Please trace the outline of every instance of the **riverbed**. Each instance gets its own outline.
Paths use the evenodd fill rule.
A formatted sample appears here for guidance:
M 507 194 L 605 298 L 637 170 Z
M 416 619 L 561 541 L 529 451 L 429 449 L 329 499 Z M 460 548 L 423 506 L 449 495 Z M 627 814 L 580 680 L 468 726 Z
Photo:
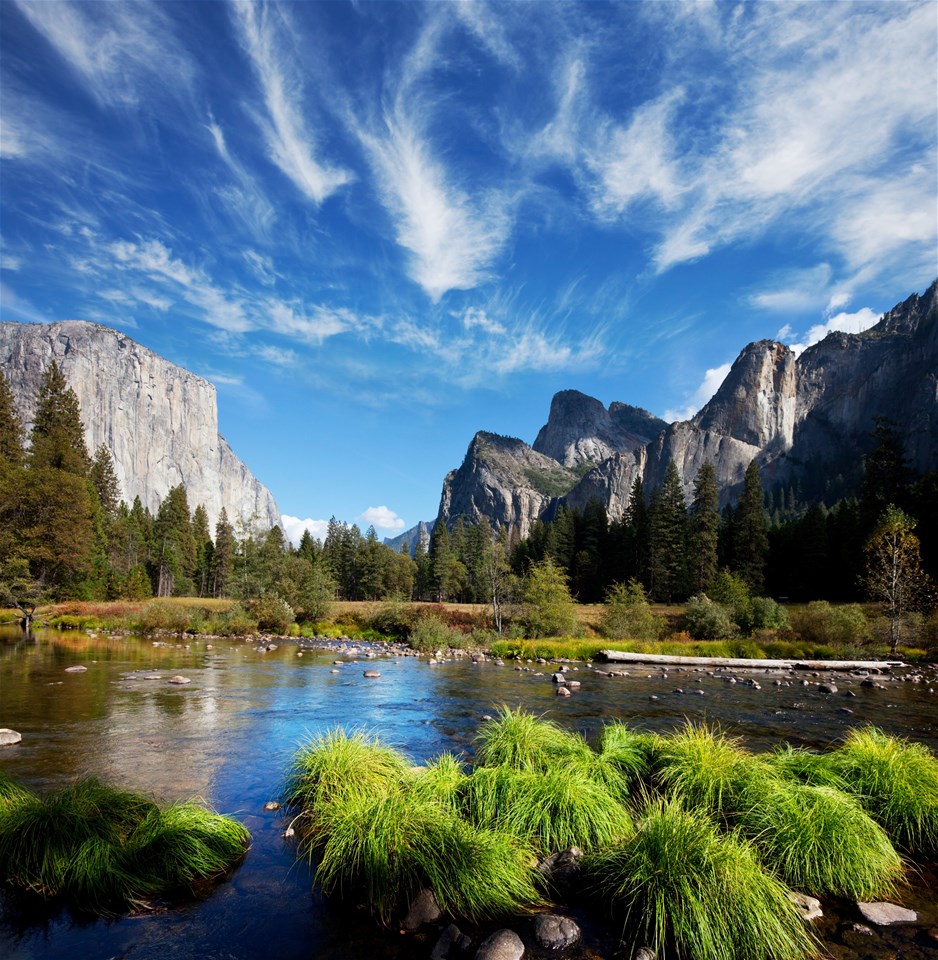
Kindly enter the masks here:
M 312 872 L 284 837 L 284 811 L 264 811 L 265 802 L 276 799 L 292 754 L 299 742 L 335 727 L 365 727 L 421 764 L 447 750 L 471 757 L 472 741 L 482 717 L 504 704 L 544 715 L 593 739 L 606 721 L 621 720 L 643 730 L 670 732 L 687 718 L 717 723 L 758 751 L 785 741 L 820 748 L 830 746 L 851 727 L 870 723 L 938 750 L 938 674 L 933 667 L 908 669 L 868 678 L 812 672 L 759 672 L 629 665 L 626 676 L 609 676 L 609 667 L 567 664 L 567 673 L 581 682 L 571 697 L 556 697 L 551 664 L 456 660 L 431 664 L 428 659 L 389 654 L 379 645 L 313 647 L 292 641 L 118 637 L 38 630 L 27 639 L 15 628 L 0 628 L 0 724 L 24 735 L 20 745 L 0 748 L 0 767 L 32 789 L 56 788 L 82 775 L 93 775 L 166 801 L 199 797 L 245 823 L 253 836 L 252 849 L 232 877 L 195 903 L 111 921 L 72 918 L 66 911 L 26 910 L 0 893 L 0 957 L 12 960 L 128 957 L 140 960 L 274 958 L 278 960 L 415 960 L 429 957 L 436 932 L 405 936 L 376 930 L 356 904 L 326 904 L 312 885 Z M 831 957 L 933 957 L 938 950 L 926 930 L 938 925 L 933 866 L 928 864 L 901 901 L 922 913 L 920 926 L 870 934 L 854 931 L 850 905 L 832 904 L 820 928 Z M 600 924 L 588 923 L 579 960 L 617 957 L 615 935 Z M 837 692 L 822 693 L 821 685 L 832 681 Z M 527 938 L 527 920 L 514 927 Z

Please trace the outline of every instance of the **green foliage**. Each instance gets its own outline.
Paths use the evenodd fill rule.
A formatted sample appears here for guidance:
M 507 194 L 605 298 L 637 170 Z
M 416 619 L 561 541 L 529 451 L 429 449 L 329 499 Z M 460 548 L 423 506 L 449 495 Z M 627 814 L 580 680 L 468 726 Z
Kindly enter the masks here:
M 681 479 L 674 461 L 670 461 L 662 485 L 653 495 L 649 510 L 650 540 L 649 574 L 652 595 L 657 601 L 669 602 L 678 597 L 686 596 L 688 518 Z
M 238 603 L 234 603 L 231 607 L 212 617 L 210 623 L 209 632 L 220 635 L 229 636 L 246 636 L 257 631 L 259 623 Z
M 294 611 L 286 601 L 275 595 L 265 595 L 245 603 L 246 612 L 257 621 L 258 630 L 280 634 L 286 634 L 291 626 L 295 621 Z
M 41 379 L 30 439 L 29 461 L 33 468 L 43 468 L 71 473 L 84 479 L 88 479 L 91 462 L 84 440 L 84 432 L 78 400 L 74 391 L 68 385 L 57 362 L 53 361 Z
M 408 643 L 413 649 L 423 653 L 431 653 L 441 649 L 445 650 L 451 647 L 460 647 L 464 644 L 463 635 L 449 628 L 438 616 L 431 615 L 418 617 L 408 635 Z
M 166 633 L 181 634 L 187 632 L 189 628 L 192 611 L 180 605 L 168 601 L 154 600 L 144 606 L 135 625 L 135 631 L 145 634 Z
M 577 472 L 563 468 L 559 466 L 555 469 L 547 469 L 535 467 L 523 467 L 523 475 L 533 489 L 544 495 L 552 498 L 566 496 L 581 477 Z
M 644 588 L 636 580 L 630 580 L 628 584 L 614 583 L 608 591 L 600 625 L 600 630 L 604 636 L 614 639 L 632 639 L 650 641 L 656 640 L 661 635 L 663 625 L 660 619 L 653 614 L 645 596 Z
M 181 889 L 187 890 L 197 881 L 215 878 L 229 870 L 243 855 L 251 838 L 243 826 L 194 804 L 180 804 L 161 809 L 147 797 L 87 779 L 42 797 L 7 789 L 0 803 L 0 879 L 46 898 L 63 896 L 80 911 L 108 914 L 138 907 L 154 896 L 166 897 Z
M 504 766 L 512 769 L 542 772 L 567 764 L 588 762 L 592 753 L 583 738 L 564 730 L 554 722 L 537 717 L 520 709 L 514 710 L 502 705 L 495 719 L 484 722 L 475 739 L 477 763 L 482 766 Z
M 900 845 L 913 852 L 932 853 L 938 850 L 938 760 L 925 746 L 889 736 L 872 725 L 850 733 L 840 747 L 827 758 L 830 767 L 866 809 Z
M 525 581 L 523 590 L 524 620 L 528 635 L 535 637 L 571 635 L 578 633 L 579 625 L 574 602 L 570 595 L 566 574 L 548 557 L 532 566 Z
M 647 945 L 661 957 L 670 949 L 696 960 L 790 960 L 812 954 L 814 946 L 784 885 L 763 870 L 752 847 L 735 834 L 722 835 L 703 811 L 684 809 L 677 801 L 655 801 L 648 805 L 635 838 L 585 857 L 585 868 L 595 890 L 624 921 L 624 930 L 636 945 Z
M 861 607 L 857 604 L 833 605 L 826 601 L 814 601 L 792 614 L 792 626 L 802 639 L 814 643 L 842 646 L 859 647 L 869 642 L 872 637 L 871 626 Z
M 738 628 L 733 621 L 729 610 L 721 604 L 716 603 L 704 594 L 689 598 L 683 617 L 683 627 L 693 638 L 701 640 L 718 640 L 731 638 L 738 632 Z
M 0 370 L 0 465 L 22 466 L 25 460 L 25 454 L 23 446 L 23 430 L 11 388 L 5 375 Z
M 593 777 L 589 765 L 570 764 L 544 770 L 518 769 L 506 766 L 480 766 L 468 777 L 462 791 L 465 808 L 470 819 L 477 825 L 503 831 L 530 843 L 543 855 L 573 847 L 589 850 L 610 844 L 630 836 L 634 828 L 626 809 L 610 791 Z
M 461 799 L 467 777 L 460 760 L 452 754 L 445 753 L 424 768 L 416 768 L 414 777 L 409 789 L 414 796 L 437 803 L 453 812 L 458 812 L 462 804 Z

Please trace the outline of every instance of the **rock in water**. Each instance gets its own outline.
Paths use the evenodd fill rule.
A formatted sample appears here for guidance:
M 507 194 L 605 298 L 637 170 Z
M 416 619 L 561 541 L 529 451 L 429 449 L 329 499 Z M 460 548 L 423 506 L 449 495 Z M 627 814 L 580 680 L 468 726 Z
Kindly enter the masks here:
M 869 903 L 858 903 L 858 908 L 865 919 L 871 923 L 880 926 L 886 926 L 915 923 L 918 918 L 917 913 L 897 905 L 886 902 L 873 902 Z
M 0 746 L 5 746 L 14 745 L 22 741 L 22 735 L 17 731 L 7 728 L 0 728 Z
M 523 942 L 515 932 L 507 929 L 502 929 L 489 936 L 480 946 L 475 956 L 475 960 L 521 960 L 525 951 Z
M 432 923 L 438 920 L 441 915 L 441 911 L 433 891 L 427 888 L 422 888 L 417 894 L 411 904 L 408 912 L 401 924 L 402 929 L 406 931 L 415 931 L 425 924 Z
M 171 677 L 168 681 L 169 683 L 179 685 L 187 684 L 191 682 L 190 678 L 184 676 L 178 675 Z
M 64 672 L 75 673 L 87 672 L 87 667 L 83 665 L 75 665 L 65 668 Z
M 537 943 L 542 947 L 550 950 L 559 951 L 567 948 L 578 942 L 581 936 L 581 931 L 577 924 L 570 918 L 553 914 L 540 914 L 534 920 L 534 932 Z
M 380 672 L 376 670 L 367 670 L 362 673 L 365 678 L 380 678 L 381 676 Z

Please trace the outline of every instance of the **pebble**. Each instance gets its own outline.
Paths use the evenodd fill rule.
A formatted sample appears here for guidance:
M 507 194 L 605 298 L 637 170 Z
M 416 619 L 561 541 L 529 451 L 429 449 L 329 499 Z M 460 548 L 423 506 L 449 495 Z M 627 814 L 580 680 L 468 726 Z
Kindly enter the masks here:
M 281 805 L 278 801 L 269 801 L 264 804 L 264 811 L 275 811 L 280 809 Z

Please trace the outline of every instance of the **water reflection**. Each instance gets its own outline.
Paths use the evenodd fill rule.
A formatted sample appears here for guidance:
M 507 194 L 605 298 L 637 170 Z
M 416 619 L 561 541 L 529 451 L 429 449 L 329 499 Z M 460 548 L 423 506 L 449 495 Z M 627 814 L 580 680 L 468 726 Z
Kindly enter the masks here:
M 17 629 L 0 632 L 0 724 L 21 731 L 23 743 L 0 752 L 2 769 L 33 787 L 57 786 L 78 775 L 91 774 L 171 800 L 201 795 L 221 811 L 238 815 L 253 833 L 254 844 L 241 870 L 206 901 L 162 914 L 78 926 L 63 914 L 25 928 L 0 897 L 0 956 L 17 960 L 82 956 L 154 958 L 201 956 L 384 960 L 428 956 L 432 942 L 376 935 L 370 923 L 327 907 L 311 890 L 310 869 L 294 864 L 295 851 L 282 840 L 283 820 L 262 810 L 264 802 L 276 795 L 297 742 L 336 726 L 370 727 L 421 764 L 446 749 L 470 755 L 479 720 L 502 704 L 525 707 L 593 737 L 608 720 L 625 720 L 642 729 L 669 730 L 687 717 L 718 722 L 760 750 L 784 739 L 825 746 L 851 727 L 869 721 L 938 749 L 938 684 L 883 679 L 885 689 L 864 689 L 857 678 L 839 680 L 840 693 L 828 696 L 786 674 L 759 676 L 760 689 L 703 672 L 632 668 L 628 677 L 612 678 L 582 666 L 574 675 L 583 683 L 573 698 L 557 699 L 547 665 L 518 672 L 512 664 L 428 663 L 408 658 L 334 662 L 335 653 L 306 651 L 299 658 L 294 643 L 261 654 L 248 642 L 221 640 L 155 645 L 149 640 L 35 630 L 30 640 Z M 186 685 L 169 684 L 175 674 L 190 679 Z M 364 678 L 365 669 L 378 669 L 380 679 Z M 65 673 L 74 664 L 88 668 L 82 673 Z

